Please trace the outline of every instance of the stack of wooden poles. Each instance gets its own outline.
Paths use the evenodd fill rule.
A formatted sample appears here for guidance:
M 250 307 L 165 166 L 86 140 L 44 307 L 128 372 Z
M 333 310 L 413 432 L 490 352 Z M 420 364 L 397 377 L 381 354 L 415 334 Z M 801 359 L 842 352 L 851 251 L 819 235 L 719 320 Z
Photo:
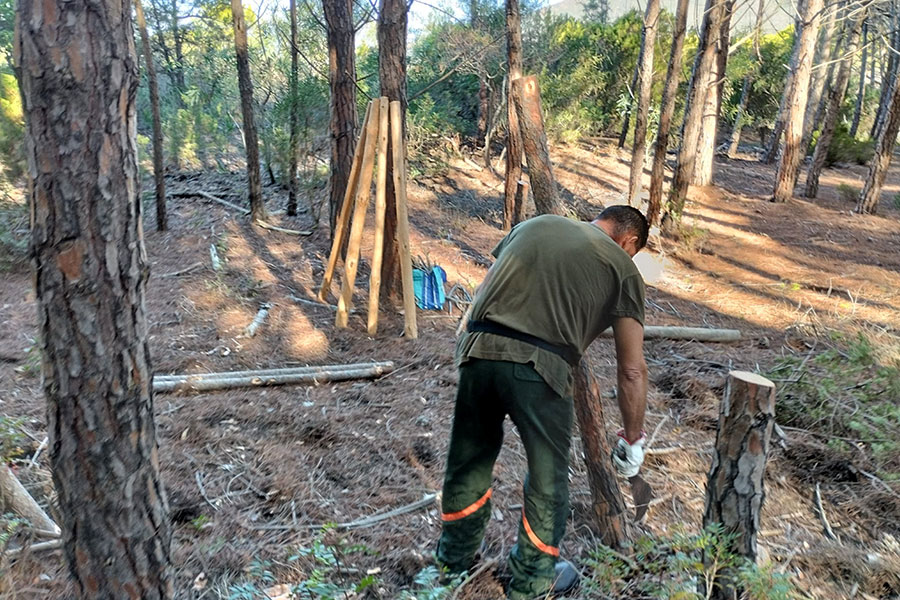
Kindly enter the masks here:
M 318 297 L 320 301 L 325 302 L 334 276 L 344 239 L 349 229 L 341 290 L 337 305 L 336 328 L 347 328 L 360 254 L 361 241 L 368 207 L 374 166 L 377 158 L 374 247 L 369 285 L 368 334 L 373 335 L 377 332 L 379 297 L 384 246 L 384 230 L 386 210 L 386 185 L 389 159 L 391 160 L 396 201 L 397 226 L 405 324 L 404 335 L 410 338 L 417 338 L 416 308 L 414 295 L 410 249 L 406 186 L 405 141 L 400 103 L 396 101 L 389 102 L 386 96 L 369 102 L 363 128 L 357 143 L 347 188 L 336 228 L 329 258 Z M 388 155 L 388 138 L 391 134 L 391 156 Z

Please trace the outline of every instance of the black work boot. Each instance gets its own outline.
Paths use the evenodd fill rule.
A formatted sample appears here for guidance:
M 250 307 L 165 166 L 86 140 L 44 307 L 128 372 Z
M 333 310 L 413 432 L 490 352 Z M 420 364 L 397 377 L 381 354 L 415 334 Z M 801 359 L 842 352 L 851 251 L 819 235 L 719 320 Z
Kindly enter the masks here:
M 578 586 L 580 579 L 580 575 L 574 565 L 567 560 L 561 559 L 555 564 L 555 579 L 550 593 L 554 596 L 564 595 L 573 590 Z

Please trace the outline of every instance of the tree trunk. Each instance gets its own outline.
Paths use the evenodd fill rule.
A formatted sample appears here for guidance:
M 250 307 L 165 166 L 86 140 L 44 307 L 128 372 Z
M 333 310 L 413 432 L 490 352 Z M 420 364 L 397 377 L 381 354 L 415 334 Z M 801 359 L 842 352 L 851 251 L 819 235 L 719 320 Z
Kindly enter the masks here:
M 324 15 L 327 25 L 327 40 L 329 55 L 329 82 L 331 98 L 330 105 L 330 166 L 329 189 L 329 214 L 330 232 L 333 237 L 350 176 L 358 121 L 355 55 L 355 40 L 351 0 L 323 0 Z
M 876 212 L 884 181 L 892 158 L 897 136 L 900 131 L 900 84 L 895 83 L 892 97 L 886 110 L 885 120 L 876 142 L 875 153 L 870 164 L 869 171 L 865 184 L 861 192 L 856 209 L 857 213 L 872 214 Z
M 564 214 L 563 207 L 560 201 L 553 176 L 548 144 L 542 116 L 539 85 L 536 76 L 527 76 L 512 81 L 512 91 L 523 140 L 523 147 L 528 167 L 528 173 L 536 210 L 538 214 Z
M 741 95 L 732 130 L 732 135 L 728 153 L 729 158 L 735 158 L 737 154 L 742 132 L 744 115 L 746 111 L 750 87 L 750 76 L 748 73 L 744 79 Z
M 592 512 L 603 544 L 614 549 L 620 549 L 628 544 L 630 537 L 629 524 L 626 517 L 624 500 L 610 460 L 611 450 L 607 440 L 606 427 L 599 387 L 595 378 L 587 364 L 583 360 L 575 370 L 574 405 L 580 430 L 592 499 Z
M 634 104 L 634 91 L 636 87 L 638 79 L 640 67 L 640 61 L 636 64 L 630 86 L 627 90 L 630 96 L 628 107 L 624 116 L 623 124 L 618 141 L 618 148 L 624 148 L 630 125 L 631 114 Z
M 836 53 L 831 48 L 840 49 L 840 42 L 832 43 L 837 26 L 837 15 L 840 10 L 840 2 L 833 2 L 828 13 L 828 22 L 819 42 L 814 61 L 815 67 L 812 74 L 810 92 L 805 112 L 801 147 L 805 157 L 808 151 L 813 132 L 818 122 L 817 116 L 827 84 L 832 80 L 831 70 L 822 68 L 822 63 L 837 59 Z
M 778 156 L 785 127 L 785 123 L 790 107 L 790 99 L 793 94 L 794 76 L 797 69 L 800 49 L 799 40 L 802 33 L 802 19 L 798 18 L 795 22 L 794 41 L 791 61 L 776 120 L 767 150 L 763 158 L 762 162 L 766 164 L 773 164 Z M 798 9 L 804 0 L 799 0 Z
M 241 0 L 231 0 L 234 30 L 239 85 L 247 160 L 248 188 L 251 211 L 251 220 L 266 220 L 267 216 L 262 197 L 258 140 L 253 108 L 253 87 L 250 74 L 246 24 Z
M 866 83 L 866 67 L 868 51 L 868 20 L 863 24 L 862 31 L 862 49 L 859 78 L 858 92 L 853 116 L 849 133 L 851 137 L 855 138 L 858 130 L 864 103 Z
M 515 200 L 519 181 L 522 177 L 522 161 L 523 153 L 521 133 L 516 112 L 512 89 L 512 82 L 522 76 L 521 35 L 519 0 L 506 0 L 506 29 L 508 64 L 507 105 L 508 128 L 504 197 L 503 227 L 506 231 L 518 222 Z
M 298 140 L 299 122 L 298 82 L 299 76 L 298 53 L 298 43 L 297 32 L 298 26 L 296 0 L 289 0 L 289 6 L 291 33 L 291 47 L 290 51 L 291 59 L 290 90 L 289 141 L 288 190 L 288 201 L 286 209 L 287 215 L 294 216 L 297 212 L 297 173 L 299 158 L 299 145 Z
M 678 0 L 675 21 L 674 34 L 660 109 L 660 117 L 655 145 L 649 195 L 649 202 L 646 216 L 651 226 L 655 225 L 660 215 L 665 163 L 667 153 L 670 127 L 674 113 L 675 103 L 680 77 L 682 56 L 686 27 L 688 0 Z
M 721 524 L 727 533 L 737 535 L 729 549 L 735 554 L 755 563 L 757 555 L 757 536 L 765 494 L 764 480 L 767 455 L 775 422 L 775 408 L 776 390 L 772 382 L 756 374 L 740 371 L 732 371 L 728 374 L 724 396 L 720 405 L 719 418 L 712 466 L 709 472 L 703 521 L 704 527 L 713 523 Z M 731 600 L 742 596 L 727 576 L 734 570 L 724 570 L 708 597 L 718 600 Z
M 173 597 L 170 563 L 170 528 L 165 497 L 159 471 L 144 296 L 149 267 L 143 242 L 136 147 L 136 96 L 138 77 L 129 0 L 84 0 L 46 1 L 22 0 L 18 2 L 16 52 L 24 108 L 32 225 L 31 243 L 41 345 L 43 386 L 47 402 L 50 459 L 62 526 L 65 557 L 79 597 L 163 599 Z
M 162 231 L 167 230 L 166 199 L 163 158 L 163 141 L 158 88 L 152 53 L 141 0 L 135 0 L 136 19 L 139 28 L 146 65 L 152 117 L 153 145 L 153 161 L 156 201 L 156 214 L 157 230 Z
M 829 90 L 821 132 L 818 139 L 806 180 L 805 195 L 808 199 L 817 197 L 820 176 L 825 164 L 828 152 L 834 137 L 841 107 L 849 82 L 852 57 L 856 53 L 863 20 L 859 20 L 852 28 L 846 37 L 846 45 L 840 49 L 848 56 L 838 65 L 836 80 Z
M 406 66 L 408 5 L 405 0 L 380 0 L 378 27 L 379 69 L 382 96 L 387 96 L 389 101 L 400 101 L 403 137 L 406 138 L 407 85 Z M 385 298 L 395 298 L 401 279 L 397 236 L 397 202 L 393 171 L 397 166 L 390 161 L 386 189 L 386 213 L 384 237 L 385 243 L 381 290 L 381 295 Z M 392 156 L 392 145 L 387 153 Z
M 698 49 L 693 68 L 685 105 L 685 116 L 682 128 L 681 142 L 669 196 L 668 208 L 673 224 L 680 221 L 696 162 L 698 139 L 709 79 L 709 73 L 713 71 L 717 47 L 720 39 L 721 27 L 725 19 L 726 8 L 730 3 L 726 0 L 707 0 L 699 41 Z
M 815 49 L 815 44 L 824 0 L 803 0 L 803 25 L 796 43 L 799 48 L 799 53 L 794 74 L 791 97 L 788 102 L 789 110 L 785 124 L 785 139 L 783 152 L 776 173 L 776 182 L 772 202 L 785 202 L 793 197 L 793 192 L 797 182 L 801 162 L 807 152 L 801 146 L 803 134 L 803 120 L 807 105 L 811 70 Z
M 638 64 L 637 104 L 635 118 L 635 129 L 633 145 L 628 194 L 627 198 L 629 205 L 636 204 L 641 190 L 641 184 L 644 168 L 647 131 L 648 127 L 649 108 L 652 85 L 654 50 L 660 12 L 660 0 L 648 0 L 647 6 L 644 18 L 642 41 Z
M 891 27 L 893 33 L 890 38 L 891 46 L 887 51 L 889 56 L 885 73 L 882 79 L 882 87 L 877 111 L 870 134 L 871 139 L 877 139 L 884 122 L 887 105 L 892 95 L 894 87 L 900 74 L 900 60 L 897 55 L 892 49 L 900 48 L 900 2 L 893 0 L 891 12 L 892 12 Z

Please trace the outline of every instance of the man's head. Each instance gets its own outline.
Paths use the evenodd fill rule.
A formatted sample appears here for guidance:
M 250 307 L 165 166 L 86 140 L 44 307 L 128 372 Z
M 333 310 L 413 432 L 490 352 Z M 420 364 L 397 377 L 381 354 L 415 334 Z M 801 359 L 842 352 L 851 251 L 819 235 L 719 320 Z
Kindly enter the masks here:
M 649 233 L 649 225 L 642 213 L 633 207 L 622 205 L 615 205 L 607 208 L 596 218 L 593 224 L 601 228 L 621 247 L 633 258 L 646 245 Z

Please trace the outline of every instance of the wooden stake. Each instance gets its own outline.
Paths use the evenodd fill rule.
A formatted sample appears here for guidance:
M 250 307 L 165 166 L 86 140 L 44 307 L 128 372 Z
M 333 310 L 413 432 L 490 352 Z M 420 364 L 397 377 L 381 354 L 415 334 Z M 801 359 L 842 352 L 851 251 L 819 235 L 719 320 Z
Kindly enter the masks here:
M 342 245 L 344 233 L 348 226 L 351 212 L 351 199 L 355 197 L 364 147 L 366 143 L 366 134 L 372 110 L 373 101 L 370 101 L 363 122 L 363 128 L 357 143 L 350 174 L 341 209 L 334 234 L 330 256 L 323 278 L 323 282 L 318 295 L 320 301 L 325 302 L 330 289 L 332 280 L 340 253 L 340 249 Z
M 397 232 L 402 283 L 404 312 L 404 336 L 413 339 L 417 338 L 416 308 L 413 285 L 409 232 L 406 182 L 405 141 L 402 129 L 401 107 L 399 101 L 392 101 L 390 105 L 392 136 L 394 188 L 396 192 Z
M 378 172 L 376 188 L 375 217 L 375 231 L 373 257 L 370 276 L 368 318 L 367 330 L 370 336 L 374 336 L 377 330 L 379 299 L 381 283 L 381 275 L 384 247 L 384 235 L 386 204 L 386 191 L 388 158 L 387 154 L 388 136 L 388 114 L 389 106 L 387 97 L 380 97 L 379 102 L 379 109 L 380 113 L 377 155 L 378 159 Z
M 359 185 L 356 195 L 356 200 L 352 218 L 348 247 L 345 263 L 345 272 L 342 284 L 335 324 L 339 328 L 345 328 L 348 323 L 349 312 L 352 302 L 352 297 L 356 276 L 362 235 L 366 212 L 369 201 L 375 155 L 375 146 L 377 141 L 380 117 L 380 105 L 373 102 L 366 129 L 365 146 L 359 174 Z

